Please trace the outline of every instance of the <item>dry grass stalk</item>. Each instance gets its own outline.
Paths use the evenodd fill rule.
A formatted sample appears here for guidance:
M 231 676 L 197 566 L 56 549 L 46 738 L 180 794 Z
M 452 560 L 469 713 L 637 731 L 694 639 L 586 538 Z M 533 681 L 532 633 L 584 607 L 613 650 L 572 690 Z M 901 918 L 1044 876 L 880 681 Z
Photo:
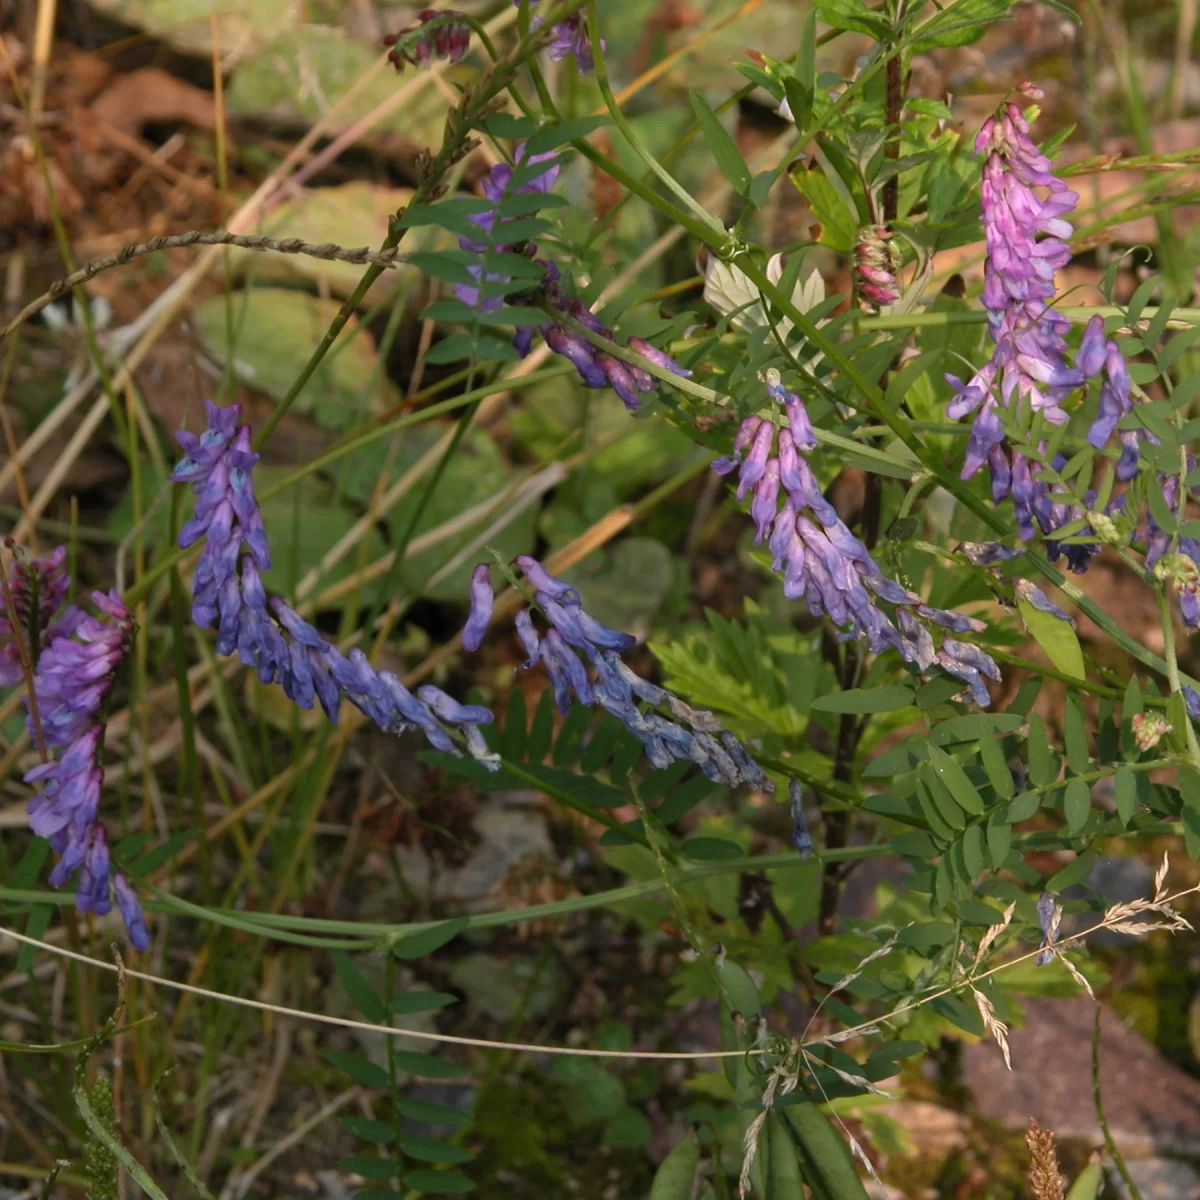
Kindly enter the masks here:
M 1036 1200 L 1065 1200 L 1065 1182 L 1059 1170 L 1053 1132 L 1041 1128 L 1036 1121 L 1031 1119 L 1025 1137 L 1030 1153 L 1030 1163 L 1028 1175 L 1032 1197 Z

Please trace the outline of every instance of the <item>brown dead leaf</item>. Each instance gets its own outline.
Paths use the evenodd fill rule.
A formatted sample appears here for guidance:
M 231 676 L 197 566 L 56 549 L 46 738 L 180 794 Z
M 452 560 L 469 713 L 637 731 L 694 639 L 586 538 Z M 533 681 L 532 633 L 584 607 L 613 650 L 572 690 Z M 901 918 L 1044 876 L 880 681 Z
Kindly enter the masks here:
M 180 122 L 204 129 L 212 129 L 216 126 L 213 94 L 185 82 L 159 68 L 147 67 L 118 76 L 92 104 L 90 111 L 93 116 L 131 137 L 139 136 L 146 124 Z

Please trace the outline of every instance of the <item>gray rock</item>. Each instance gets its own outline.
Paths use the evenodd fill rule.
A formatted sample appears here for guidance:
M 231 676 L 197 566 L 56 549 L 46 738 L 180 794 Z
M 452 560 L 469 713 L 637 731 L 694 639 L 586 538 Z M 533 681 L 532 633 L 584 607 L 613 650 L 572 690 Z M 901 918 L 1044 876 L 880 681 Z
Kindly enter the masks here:
M 1179 1160 L 1163 1158 L 1133 1159 L 1127 1162 L 1128 1171 L 1143 1200 L 1200 1200 L 1200 1175 L 1187 1163 Z M 1124 1200 L 1128 1200 L 1130 1194 L 1118 1172 L 1110 1169 L 1109 1182 L 1115 1195 Z
M 408 883 L 430 900 L 455 901 L 468 909 L 495 907 L 487 898 L 513 867 L 527 860 L 538 859 L 553 863 L 554 855 L 544 815 L 534 807 L 510 808 L 486 807 L 475 816 L 474 825 L 481 841 L 462 867 L 436 865 L 419 845 L 394 847 L 398 863 Z
M 1102 1139 L 1092 1099 L 1091 1050 L 1094 1003 L 1086 997 L 1063 999 L 1030 997 L 1020 1000 L 1025 1008 L 1025 1024 L 1010 1031 L 1013 1071 L 1009 1073 L 994 1045 L 983 1043 L 964 1047 L 962 1073 L 980 1114 L 1015 1129 L 1024 1128 L 1032 1117 L 1061 1138 L 1077 1138 L 1099 1145 Z M 1200 1082 L 1168 1063 L 1157 1050 L 1105 1008 L 1102 1015 L 1100 1056 L 1104 1107 L 1114 1139 L 1124 1155 L 1145 1158 L 1163 1155 L 1200 1156 Z
M 1109 856 L 1098 859 L 1086 882 L 1086 888 L 1070 888 L 1066 894 L 1070 899 L 1079 896 L 1099 896 L 1106 906 L 1148 896 L 1153 890 L 1154 868 L 1140 858 L 1133 856 Z M 1097 929 L 1088 939 L 1094 945 L 1122 946 L 1136 940 L 1134 936 Z M 1100 913 L 1087 913 L 1074 916 L 1071 931 L 1090 929 L 1101 921 Z

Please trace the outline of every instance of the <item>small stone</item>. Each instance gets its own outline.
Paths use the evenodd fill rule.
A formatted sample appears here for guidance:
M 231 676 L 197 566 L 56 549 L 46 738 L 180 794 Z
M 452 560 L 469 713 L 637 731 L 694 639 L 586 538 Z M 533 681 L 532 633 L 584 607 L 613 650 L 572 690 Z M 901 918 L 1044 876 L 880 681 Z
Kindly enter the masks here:
M 1143 1200 L 1200 1200 L 1200 1176 L 1192 1166 L 1183 1161 L 1165 1158 L 1127 1160 L 1127 1169 Z M 1115 1195 L 1127 1200 L 1130 1194 L 1116 1170 L 1109 1172 L 1109 1178 L 1114 1187 Z

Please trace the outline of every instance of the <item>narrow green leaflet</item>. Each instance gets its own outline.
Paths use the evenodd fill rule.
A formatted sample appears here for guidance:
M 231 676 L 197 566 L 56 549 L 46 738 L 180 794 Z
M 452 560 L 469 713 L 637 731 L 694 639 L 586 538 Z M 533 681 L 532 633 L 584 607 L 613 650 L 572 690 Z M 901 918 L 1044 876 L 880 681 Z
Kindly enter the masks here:
M 432 927 L 407 936 L 393 945 L 392 953 L 398 958 L 407 960 L 421 958 L 444 946 L 467 927 L 467 919 L 460 917 L 444 922 Z
M 1073 779 L 1068 783 L 1064 797 L 1064 810 L 1068 831 L 1072 835 L 1078 834 L 1086 824 L 1091 810 L 1091 793 L 1087 783 L 1078 779 Z
M 1006 860 L 1012 845 L 1012 827 L 999 812 L 993 812 L 989 818 L 986 833 L 988 851 L 993 869 L 999 870 Z
M 852 689 L 831 693 L 815 700 L 812 706 L 815 710 L 833 713 L 874 714 L 898 711 L 914 704 L 914 694 L 910 689 L 901 685 L 890 685 L 873 689 Z
M 689 90 L 689 101 L 706 142 L 718 166 L 734 190 L 743 197 L 749 197 L 752 182 L 751 173 L 731 137 L 700 93 L 694 90 Z
M 342 952 L 334 952 L 333 959 L 336 973 L 344 989 L 357 1008 L 369 1022 L 376 1024 L 387 1023 L 387 1010 L 382 1001 L 351 959 Z
M 998 799 L 1010 799 L 1015 791 L 1011 772 L 1006 761 L 1000 740 L 993 737 L 983 736 L 979 742 L 981 760 L 990 783 Z
M 1090 767 L 1090 755 L 1082 711 L 1072 697 L 1066 704 L 1063 715 L 1064 725 L 1064 744 L 1068 765 L 1075 774 L 1085 773 Z
M 1123 825 L 1127 828 L 1137 810 L 1137 783 L 1134 773 L 1126 768 L 1122 768 L 1115 773 L 1114 780 L 1115 802 L 1117 812 Z
M 1030 781 L 1037 787 L 1045 787 L 1057 777 L 1057 769 L 1053 761 L 1044 725 L 1040 717 L 1035 715 L 1030 718 L 1028 741 L 1027 745 L 1029 774 Z
M 693 1185 L 699 1163 L 699 1142 L 695 1133 L 691 1132 L 673 1148 L 660 1165 L 655 1174 L 648 1200 L 691 1200 Z
M 1081 681 L 1087 679 L 1082 652 L 1075 630 L 1071 624 L 1049 613 L 1042 612 L 1036 608 L 1024 597 L 1018 593 L 1016 600 L 1018 612 L 1027 630 L 1050 660 L 1054 667 L 1063 674 Z
M 973 815 L 983 814 L 984 808 L 983 799 L 959 763 L 939 747 L 930 746 L 930 766 L 948 790 L 955 801 L 967 813 Z

